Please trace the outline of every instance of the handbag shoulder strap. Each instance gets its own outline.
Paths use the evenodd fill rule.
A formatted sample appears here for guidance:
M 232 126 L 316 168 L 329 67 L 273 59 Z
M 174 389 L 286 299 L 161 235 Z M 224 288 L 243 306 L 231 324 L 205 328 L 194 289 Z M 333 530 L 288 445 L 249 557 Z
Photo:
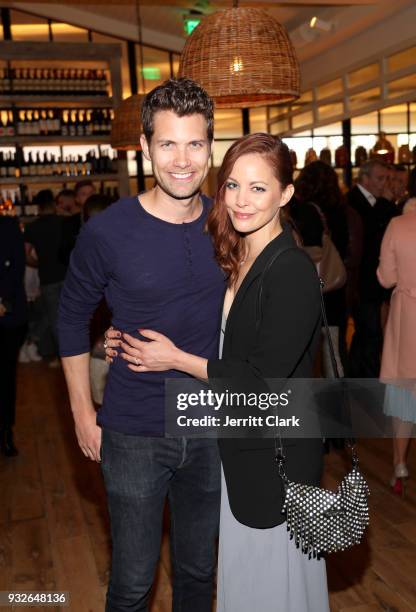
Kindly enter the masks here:
M 260 277 L 256 303 L 256 330 L 258 330 L 261 322 L 262 316 L 263 286 L 265 276 L 275 262 L 280 256 L 289 251 L 298 251 L 303 252 L 310 262 L 316 272 L 315 266 L 308 255 L 300 248 L 296 246 L 291 246 L 289 247 L 282 247 L 275 252 L 268 261 Z M 320 285 L 321 311 L 323 321 L 328 342 L 331 360 L 334 376 L 336 378 L 340 378 L 339 371 L 337 365 L 332 338 L 330 334 L 325 307 L 323 292 L 324 281 L 318 276 Z
M 260 277 L 256 303 L 256 330 L 258 330 L 261 323 L 262 317 L 263 284 L 265 276 L 277 259 L 286 252 L 292 250 L 303 252 L 310 262 L 316 272 L 315 266 L 309 256 L 300 248 L 295 245 L 290 247 L 283 247 L 277 250 L 268 261 Z M 332 338 L 330 334 L 325 305 L 323 292 L 324 282 L 319 276 L 321 312 L 322 318 L 325 329 L 325 333 L 328 343 L 334 377 L 340 379 Z M 276 459 L 278 466 L 279 473 L 286 485 L 288 481 L 284 468 L 284 463 L 285 459 L 283 445 L 280 430 L 280 426 L 277 426 L 278 434 L 275 440 Z M 357 465 L 358 461 L 355 449 L 354 439 L 350 438 L 348 441 L 352 454 L 353 465 Z

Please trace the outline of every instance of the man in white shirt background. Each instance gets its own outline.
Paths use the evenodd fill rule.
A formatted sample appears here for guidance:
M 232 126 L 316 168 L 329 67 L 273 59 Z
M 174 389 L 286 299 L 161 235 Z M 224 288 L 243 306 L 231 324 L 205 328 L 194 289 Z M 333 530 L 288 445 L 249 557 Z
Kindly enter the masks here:
M 382 304 L 389 300 L 389 292 L 382 288 L 377 279 L 376 270 L 378 265 L 381 242 L 386 228 L 390 220 L 399 213 L 393 202 L 387 200 L 383 196 L 389 177 L 389 168 L 381 159 L 371 159 L 363 164 L 360 168 L 357 183 L 347 194 L 348 204 L 359 213 L 363 228 L 363 235 L 362 256 L 359 274 L 358 289 L 358 300 L 353 309 L 353 314 L 355 329 L 349 355 L 349 376 L 356 377 L 378 377 L 380 369 L 380 359 L 383 339 L 381 317 Z

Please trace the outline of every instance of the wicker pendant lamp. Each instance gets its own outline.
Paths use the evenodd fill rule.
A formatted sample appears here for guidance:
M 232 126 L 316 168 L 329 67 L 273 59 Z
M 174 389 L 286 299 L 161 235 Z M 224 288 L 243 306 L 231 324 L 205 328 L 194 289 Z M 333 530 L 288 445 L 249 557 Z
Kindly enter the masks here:
M 299 67 L 293 46 L 283 26 L 265 11 L 257 8 L 235 6 L 224 11 L 219 11 L 205 18 L 195 29 L 187 40 L 180 59 L 179 76 L 188 77 L 200 83 L 214 99 L 217 108 L 240 108 L 261 106 L 291 101 L 299 97 L 300 80 Z
M 141 150 L 140 137 L 142 132 L 141 117 L 141 106 L 144 95 L 136 93 L 123 100 L 115 111 L 111 129 L 110 143 L 113 149 L 122 150 Z M 142 32 L 139 1 L 140 0 L 136 0 L 136 12 L 138 31 L 139 46 L 141 74 L 143 81 L 143 92 L 144 90 L 144 84 L 143 67 L 144 65 L 142 43 Z

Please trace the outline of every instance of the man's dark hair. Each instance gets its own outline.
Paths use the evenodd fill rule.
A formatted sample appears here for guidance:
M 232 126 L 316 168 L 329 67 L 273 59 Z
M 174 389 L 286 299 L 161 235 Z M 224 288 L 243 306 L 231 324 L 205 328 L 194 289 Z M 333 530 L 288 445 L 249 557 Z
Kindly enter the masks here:
M 381 167 L 386 169 L 390 166 L 383 160 L 379 158 L 373 158 L 363 162 L 359 169 L 358 181 L 362 180 L 364 175 L 368 176 L 372 174 L 373 169 L 377 167 Z
M 409 174 L 408 185 L 408 196 L 409 198 L 414 197 L 416 197 L 416 167 L 414 168 L 413 168 Z
M 86 186 L 89 186 L 94 187 L 93 181 L 89 179 L 85 179 L 76 183 L 74 191 L 75 196 L 77 195 L 80 190 L 81 189 Z
M 213 138 L 213 101 L 204 89 L 194 81 L 186 78 L 170 79 L 155 88 L 147 94 L 142 103 L 141 115 L 144 134 L 149 144 L 154 133 L 154 115 L 159 111 L 172 111 L 179 117 L 195 114 L 199 114 L 203 115 L 207 122 L 207 128 L 208 140 L 211 142 Z
M 33 204 L 37 205 L 39 213 L 51 212 L 55 212 L 55 202 L 53 192 L 49 189 L 40 190 L 33 198 Z
M 75 193 L 74 190 L 66 188 L 64 189 L 63 189 L 57 194 L 56 199 L 57 200 L 61 197 L 70 197 L 74 198 L 75 197 Z
M 109 196 L 102 194 L 92 194 L 86 201 L 84 205 L 83 212 L 83 219 L 86 223 L 91 217 L 96 215 L 104 210 L 114 202 Z

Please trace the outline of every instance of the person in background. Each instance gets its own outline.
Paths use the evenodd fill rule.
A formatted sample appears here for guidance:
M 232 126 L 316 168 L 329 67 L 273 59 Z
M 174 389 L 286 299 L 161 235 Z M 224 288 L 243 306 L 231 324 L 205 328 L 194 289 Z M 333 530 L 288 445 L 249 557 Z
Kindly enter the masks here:
M 394 165 L 395 171 L 393 182 L 393 192 L 395 204 L 399 207 L 400 212 L 402 212 L 403 205 L 407 198 L 407 191 L 408 187 L 409 175 L 408 171 L 405 165 L 399 164 Z
M 109 196 L 102 194 L 92 194 L 86 201 L 83 207 L 83 223 L 86 223 L 91 218 L 103 211 L 114 202 Z
M 27 316 L 24 286 L 25 260 L 25 252 L 23 236 L 16 219 L 8 216 L 0 216 L 0 363 L 0 450 L 5 456 L 10 457 L 17 455 L 18 451 L 15 445 L 13 435 L 13 428 L 15 424 L 16 400 L 16 382 L 18 353 L 25 336 Z
M 416 168 L 413 168 L 409 175 L 408 186 L 406 197 L 403 200 L 402 209 L 403 213 L 409 212 L 416 209 Z
M 85 203 L 91 195 L 95 194 L 96 190 L 92 180 L 88 179 L 84 179 L 76 183 L 74 191 L 75 197 L 75 205 L 74 214 L 81 214 L 84 207 Z
M 66 267 L 68 266 L 71 253 L 74 247 L 82 226 L 83 220 L 83 211 L 85 203 L 89 197 L 95 194 L 95 188 L 93 182 L 89 179 L 85 179 L 77 182 L 74 191 L 75 203 L 73 211 L 69 217 L 65 219 L 62 230 L 61 239 L 61 243 L 59 253 L 59 257 L 61 261 Z
M 42 309 L 48 323 L 52 340 L 52 358 L 49 363 L 50 367 L 58 367 L 60 363 L 58 357 L 57 316 L 60 293 L 66 272 L 66 267 L 60 260 L 59 253 L 61 244 L 62 230 L 64 219 L 56 214 L 54 198 L 51 190 L 41 190 L 34 199 L 39 208 L 39 218 L 26 226 L 25 235 L 26 261 L 29 266 L 37 267 L 39 274 Z
M 58 215 L 67 216 L 71 216 L 77 212 L 77 208 L 75 200 L 75 194 L 74 190 L 68 189 L 62 189 L 56 197 L 56 211 Z
M 24 282 L 28 308 L 28 326 L 26 339 L 20 350 L 18 359 L 19 363 L 37 362 L 43 360 L 38 350 L 43 332 L 48 327 L 44 324 L 46 320 L 42 313 L 42 309 L 40 305 L 40 287 L 38 270 L 34 267 L 26 265 L 25 271 Z
M 353 377 L 363 377 L 378 378 L 380 371 L 380 360 L 383 341 L 382 320 L 381 312 L 383 303 L 388 301 L 389 293 L 380 284 L 377 278 L 376 272 L 378 264 L 381 242 L 386 228 L 391 219 L 398 214 L 397 208 L 394 203 L 383 198 L 383 194 L 388 178 L 388 169 L 383 161 L 378 159 L 373 159 L 366 162 L 360 167 L 357 184 L 348 192 L 347 197 L 349 205 L 358 212 L 361 218 L 363 230 L 362 257 L 359 271 L 358 294 L 358 300 L 354 307 L 353 315 L 355 330 L 349 353 L 349 375 Z
M 396 494 L 404 494 L 404 483 L 409 475 L 406 463 L 412 429 L 416 422 L 416 248 L 416 208 L 408 206 L 403 214 L 390 222 L 383 238 L 377 275 L 380 282 L 386 289 L 394 286 L 384 340 L 380 378 L 386 385 L 384 407 L 384 412 L 393 418 L 393 461 L 394 473 L 390 483 Z
M 345 200 L 340 189 L 337 174 L 329 165 L 321 161 L 314 161 L 303 168 L 295 181 L 295 192 L 297 199 L 305 203 L 313 203 L 319 210 L 323 218 L 322 231 L 327 230 L 343 261 L 346 261 L 349 237 L 349 231 Z M 346 286 L 342 288 L 325 293 L 324 298 L 329 327 L 336 354 L 338 368 L 342 377 L 344 368 L 340 354 L 345 354 L 346 306 Z M 327 341 L 325 337 L 323 348 L 323 367 L 325 376 L 332 375 L 332 370 Z M 321 247 L 322 245 L 322 232 L 321 234 Z
M 395 196 L 394 192 L 395 182 L 395 168 L 394 164 L 386 163 L 387 176 L 383 190 L 382 197 L 390 202 L 395 203 Z

